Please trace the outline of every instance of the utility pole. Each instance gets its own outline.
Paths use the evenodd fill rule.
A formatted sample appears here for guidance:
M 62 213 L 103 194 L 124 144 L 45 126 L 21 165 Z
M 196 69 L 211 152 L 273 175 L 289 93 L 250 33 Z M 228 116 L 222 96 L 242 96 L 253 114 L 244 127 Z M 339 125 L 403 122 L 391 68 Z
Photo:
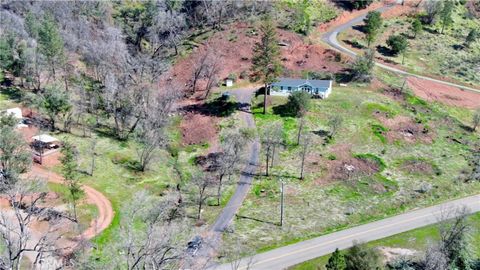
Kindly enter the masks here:
M 282 179 L 281 184 L 281 200 L 280 217 L 280 225 L 282 228 L 283 224 L 284 208 L 284 183 Z

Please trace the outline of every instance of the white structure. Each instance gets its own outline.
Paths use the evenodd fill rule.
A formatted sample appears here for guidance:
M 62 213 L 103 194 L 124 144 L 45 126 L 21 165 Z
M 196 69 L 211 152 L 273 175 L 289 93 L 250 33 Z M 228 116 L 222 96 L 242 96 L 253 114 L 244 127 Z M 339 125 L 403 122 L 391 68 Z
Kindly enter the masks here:
M 40 134 L 42 135 L 33 136 L 32 139 L 34 141 L 38 141 L 47 144 L 51 144 L 57 142 L 58 144 L 59 140 L 47 134 Z
M 225 78 L 225 83 L 226 87 L 232 87 L 233 85 L 233 79 L 227 78 L 226 80 Z
M 293 92 L 298 91 L 305 91 L 317 97 L 323 98 L 327 98 L 331 94 L 332 90 L 332 80 L 315 80 L 301 79 L 283 78 L 279 78 L 278 81 L 273 83 L 269 85 L 270 89 L 272 95 L 288 95 Z
M 22 119 L 23 119 L 22 111 L 19 107 L 15 108 L 7 109 L 6 112 L 7 115 L 11 115 L 17 119 L 21 120 Z
M 27 125 L 23 124 L 23 116 L 22 111 L 19 107 L 15 108 L 8 109 L 4 112 L 8 115 L 10 115 L 14 117 L 14 118 L 18 120 L 16 128 L 19 128 L 28 127 Z

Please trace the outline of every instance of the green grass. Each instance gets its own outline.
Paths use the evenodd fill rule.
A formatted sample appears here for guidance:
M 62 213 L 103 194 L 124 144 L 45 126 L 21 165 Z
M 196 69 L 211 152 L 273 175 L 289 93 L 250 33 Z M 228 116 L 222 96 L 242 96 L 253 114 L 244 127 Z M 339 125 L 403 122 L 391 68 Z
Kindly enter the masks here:
M 387 247 L 400 248 L 413 249 L 418 251 L 422 251 L 426 249 L 429 243 L 439 240 L 439 236 L 438 225 L 432 225 L 428 226 L 402 233 L 382 239 L 370 242 L 367 245 L 371 247 Z M 472 227 L 471 238 L 473 250 L 472 251 L 474 256 L 480 256 L 480 245 L 474 243 L 480 243 L 480 213 L 470 215 L 469 222 Z M 330 256 L 329 254 L 321 257 L 305 262 L 290 268 L 292 270 L 324 270 Z
M 234 219 L 235 234 L 225 234 L 224 239 L 227 247 L 240 241 L 254 250 L 263 251 L 307 239 L 333 231 L 394 215 L 413 208 L 428 206 L 439 202 L 480 192 L 480 183 L 463 183 L 458 180 L 462 172 L 468 169 L 469 146 L 451 142 L 451 138 L 461 138 L 465 141 L 475 141 L 479 137 L 465 130 L 456 115 L 468 115 L 462 109 L 453 114 L 448 106 L 428 103 L 418 98 L 407 95 L 408 99 L 402 102 L 393 99 L 379 91 L 353 84 L 347 87 L 335 87 L 331 96 L 324 100 L 314 100 L 311 111 L 307 114 L 306 129 L 313 132 L 311 148 L 307 158 L 305 180 L 299 180 L 300 149 L 295 145 L 298 123 L 298 119 L 274 114 L 273 107 L 285 104 L 286 97 L 271 97 L 266 116 L 262 114 L 261 103 L 263 96 L 258 96 L 254 101 L 253 111 L 259 132 L 266 125 L 274 121 L 282 121 L 287 144 L 278 154 L 277 159 L 269 177 L 263 176 L 264 154 L 262 149 L 258 174 L 254 181 L 251 191 L 238 213 L 251 219 Z M 378 163 L 380 168 L 379 172 L 369 175 L 356 177 L 351 181 L 339 181 L 332 178 L 329 166 L 343 166 L 346 157 L 354 158 L 355 154 L 362 154 Z M 418 140 L 410 142 L 399 135 L 392 141 L 386 139 L 388 133 L 400 134 L 401 128 L 389 129 L 382 121 L 395 121 L 399 117 L 424 127 L 431 140 L 427 141 Z M 403 170 L 399 160 L 413 157 L 428 160 L 442 170 L 441 174 L 423 175 L 410 173 Z M 343 123 L 333 141 L 325 144 L 321 134 L 328 130 L 328 120 L 334 116 L 342 116 Z M 279 220 L 279 182 L 280 178 L 286 182 L 285 224 L 283 228 L 271 225 Z M 429 192 L 421 194 L 417 191 L 426 182 L 433 187 Z M 385 138 L 382 143 L 380 134 Z M 424 136 L 420 133 L 414 136 Z

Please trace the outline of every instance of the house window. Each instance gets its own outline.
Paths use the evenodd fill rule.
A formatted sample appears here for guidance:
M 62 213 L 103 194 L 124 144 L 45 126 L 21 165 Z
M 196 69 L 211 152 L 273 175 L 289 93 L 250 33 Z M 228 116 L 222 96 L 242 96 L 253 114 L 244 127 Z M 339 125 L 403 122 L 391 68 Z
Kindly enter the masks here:
M 291 87 L 288 87 L 288 91 L 291 91 Z
M 280 90 L 283 90 L 283 86 L 280 86 Z

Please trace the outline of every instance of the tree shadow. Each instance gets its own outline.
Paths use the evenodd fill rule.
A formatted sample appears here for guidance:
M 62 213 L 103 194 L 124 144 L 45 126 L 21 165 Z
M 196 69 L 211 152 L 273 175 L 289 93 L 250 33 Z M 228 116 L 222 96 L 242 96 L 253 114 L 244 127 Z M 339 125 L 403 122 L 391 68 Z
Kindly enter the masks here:
M 1 93 L 7 96 L 8 98 L 17 102 L 21 101 L 22 95 L 20 89 L 12 86 L 7 86 L 9 87 L 3 87 L 0 89 L 0 93 Z
M 366 33 L 366 28 L 364 24 L 360 24 L 362 25 L 356 25 L 352 26 L 352 29 L 356 30 L 364 34 Z
M 330 133 L 329 131 L 320 129 L 321 130 L 313 131 L 311 132 L 318 136 L 323 137 L 327 137 L 331 134 Z
M 265 91 L 265 87 L 261 87 L 256 91 L 255 92 L 255 97 L 257 97 L 261 95 L 264 95 Z M 270 91 L 267 93 L 270 94 Z
M 395 55 L 391 49 L 382 45 L 378 45 L 376 48 L 379 53 L 385 56 L 390 57 L 394 56 Z
M 457 51 L 462 50 L 465 48 L 463 45 L 459 44 L 454 44 L 456 45 L 452 45 L 452 48 Z
M 332 0 L 333 4 L 339 8 L 350 11 L 354 10 L 353 4 L 349 1 L 341 0 Z
M 220 97 L 212 101 L 199 104 L 188 105 L 181 108 L 182 111 L 187 112 L 192 112 L 201 114 L 207 116 L 223 117 L 227 117 L 233 114 L 237 109 L 244 110 L 249 104 L 234 102 L 224 97 Z
M 335 81 L 338 83 L 347 83 L 352 82 L 354 78 L 353 71 L 352 69 L 348 68 L 346 68 L 337 73 L 335 73 Z
M 296 116 L 296 112 L 293 110 L 291 105 L 290 102 L 285 103 L 287 104 L 278 105 L 272 108 L 274 114 L 284 117 L 294 117 Z
M 364 49 L 365 47 L 357 41 L 346 40 L 346 39 L 342 41 L 354 48 L 360 49 Z
M 472 127 L 467 125 L 462 124 L 458 125 L 464 130 L 469 132 L 473 132 L 474 131 Z
M 259 222 L 273 225 L 278 226 L 279 224 L 279 223 L 268 221 L 256 218 L 245 216 L 237 214 L 236 213 L 236 218 L 239 219 L 245 219 Z

